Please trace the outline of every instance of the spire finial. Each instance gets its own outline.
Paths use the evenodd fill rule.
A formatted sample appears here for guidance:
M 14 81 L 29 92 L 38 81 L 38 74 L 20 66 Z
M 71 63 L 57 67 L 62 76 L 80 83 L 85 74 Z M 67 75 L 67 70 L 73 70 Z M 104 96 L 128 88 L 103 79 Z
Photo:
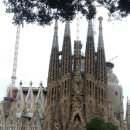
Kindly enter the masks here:
M 20 86 L 22 86 L 22 79 L 19 83 Z
M 54 30 L 57 31 L 58 29 L 58 18 L 59 17 L 55 16 L 55 25 Z
M 40 85 L 42 88 L 43 84 L 42 81 L 40 81 Z
M 87 36 L 93 36 L 93 29 L 92 24 L 92 20 L 89 20 L 88 23 L 88 32 Z
M 98 19 L 99 21 L 99 34 L 98 45 L 98 49 L 104 49 L 103 35 L 102 30 L 102 23 L 103 17 L 100 16 Z
M 103 17 L 100 16 L 98 19 L 99 21 L 99 30 L 102 29 L 102 23 Z
M 58 46 L 58 17 L 55 16 L 55 21 L 54 32 L 53 41 L 52 48 L 57 48 Z
M 68 37 L 69 36 L 70 38 L 70 26 L 69 21 L 66 21 L 65 28 L 64 37 Z
M 32 86 L 33 82 L 31 80 L 30 82 L 30 86 Z
M 101 23 L 103 19 L 103 18 L 101 15 L 98 19 Z

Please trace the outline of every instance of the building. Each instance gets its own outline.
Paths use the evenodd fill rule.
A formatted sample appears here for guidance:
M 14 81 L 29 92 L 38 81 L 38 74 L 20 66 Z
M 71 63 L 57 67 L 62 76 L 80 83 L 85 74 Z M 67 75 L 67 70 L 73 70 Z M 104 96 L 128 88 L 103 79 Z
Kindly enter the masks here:
M 127 97 L 126 111 L 126 126 L 127 130 L 130 130 L 130 101 Z
M 86 42 L 85 57 L 82 53 L 82 45 L 80 40 L 74 40 L 74 53 L 72 53 L 71 43 L 70 26 L 69 22 L 67 20 L 65 27 L 64 37 L 62 49 L 63 50 L 59 51 L 58 42 L 58 20 L 55 21 L 54 34 L 51 53 L 50 57 L 50 61 L 48 74 L 47 89 L 43 87 L 41 82 L 38 88 L 32 86 L 34 85 L 30 81 L 30 87 L 23 87 L 21 82 L 18 90 L 14 87 L 9 89 L 8 95 L 4 98 L 3 105 L 4 106 L 0 121 L 0 129 L 3 130 L 7 129 L 28 130 L 75 130 L 84 129 L 85 124 L 93 118 L 97 116 L 102 118 L 106 121 L 108 121 L 108 98 L 107 75 L 107 70 L 106 65 L 104 45 L 102 27 L 102 17 L 99 17 L 99 34 L 97 51 L 95 51 L 95 47 L 93 29 L 92 20 L 88 20 L 88 27 L 87 40 Z
M 3 102 L 1 100 L 0 105 L 0 115 L 2 115 L 3 111 Z
M 41 130 L 43 124 L 44 116 L 44 110 L 46 102 L 46 98 L 47 90 L 42 85 L 42 83 L 40 83 L 39 87 L 35 87 L 31 86 L 33 85 L 31 81 L 30 83 L 30 87 L 24 87 L 22 86 L 22 82 L 20 82 L 20 84 L 19 89 L 13 88 L 15 87 L 10 88 L 10 90 L 13 96 L 9 96 L 9 92 L 6 98 L 5 96 L 3 102 L 3 107 L 1 112 L 0 125 L 0 130 Z M 15 93 L 17 89 L 17 93 L 15 98 Z
M 106 64 L 107 68 L 107 72 L 108 84 L 108 102 L 109 106 L 108 104 L 109 108 L 109 120 L 118 125 L 120 129 L 121 130 L 123 130 L 123 124 L 124 120 L 123 118 L 124 114 L 123 105 L 123 92 L 122 88 L 119 84 L 119 82 L 116 75 L 113 72 L 113 70 L 114 64 L 110 62 L 107 62 Z
M 105 55 L 102 28 L 102 17 L 99 17 L 99 32 L 98 47 L 96 53 L 95 51 L 94 36 L 93 31 L 92 20 L 88 20 L 88 30 L 87 39 L 86 43 L 85 56 L 81 56 L 81 51 L 82 45 L 80 40 L 74 40 L 74 54 L 72 54 L 70 28 L 69 22 L 67 20 L 65 27 L 64 38 L 63 42 L 62 51 L 59 51 L 58 42 L 58 24 L 56 19 L 55 25 L 54 34 L 51 53 L 50 60 L 48 76 L 48 85 L 47 104 L 45 112 L 45 119 L 43 129 L 48 130 L 75 130 L 84 129 L 86 122 L 90 121 L 93 117 L 98 116 L 104 118 L 107 122 L 108 118 L 108 113 L 107 80 L 107 75 Z M 61 56 L 61 59 L 58 58 Z

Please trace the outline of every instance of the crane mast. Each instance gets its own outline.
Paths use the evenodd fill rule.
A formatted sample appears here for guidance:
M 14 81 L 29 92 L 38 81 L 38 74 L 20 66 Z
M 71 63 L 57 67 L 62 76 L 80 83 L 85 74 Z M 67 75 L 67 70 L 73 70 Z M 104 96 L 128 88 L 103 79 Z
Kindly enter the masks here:
M 79 9 L 79 7 L 78 3 L 79 5 L 79 0 L 77 0 L 76 9 L 77 9 L 76 20 L 76 40 L 79 41 L 79 26 L 80 24 L 79 21 L 80 23 L 79 18 L 80 20 L 78 11 Z
M 12 77 L 11 75 L 12 82 L 11 86 L 14 87 L 15 87 L 16 75 L 17 67 L 18 53 L 19 44 L 20 32 L 20 25 L 17 25 L 16 36 L 15 46 L 14 59 L 13 64 L 13 68 Z
M 74 59 L 75 57 L 74 64 L 74 68 L 75 72 L 81 71 L 80 70 L 81 66 L 80 62 L 81 64 L 81 50 L 82 46 L 81 42 L 79 38 L 79 30 L 80 22 L 79 24 L 80 20 L 79 22 L 80 18 L 79 11 L 80 0 L 75 0 L 76 10 L 77 10 L 76 17 L 76 40 L 74 42 Z
M 107 62 L 109 62 L 113 60 L 119 56 L 116 56 L 114 57 Z

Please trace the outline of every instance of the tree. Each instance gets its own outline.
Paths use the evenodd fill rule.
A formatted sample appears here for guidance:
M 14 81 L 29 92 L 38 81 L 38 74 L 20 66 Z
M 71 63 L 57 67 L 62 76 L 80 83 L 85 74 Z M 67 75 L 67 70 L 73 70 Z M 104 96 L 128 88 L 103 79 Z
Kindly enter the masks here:
M 103 119 L 99 118 L 100 117 L 96 117 L 92 119 L 91 120 L 91 121 L 86 124 L 85 128 L 88 130 L 106 130 L 106 125 Z
M 125 17 L 129 15 L 130 13 L 130 0 L 99 0 L 99 3 L 106 7 L 109 11 L 110 15 L 113 16 L 117 19 L 121 17 Z
M 118 126 L 111 122 L 107 122 L 106 124 L 107 130 L 118 130 Z
M 96 117 L 92 119 L 91 118 L 90 122 L 87 123 L 85 127 L 86 129 L 87 130 L 118 130 L 118 128 L 114 123 L 110 122 L 105 123 L 105 122 L 102 118 Z
M 82 13 L 82 14 L 86 16 L 87 19 L 91 19 L 95 17 L 96 11 L 96 7 L 94 6 L 94 2 L 95 0 L 4 0 L 4 4 L 6 5 L 6 12 L 9 13 L 13 13 L 13 23 L 18 24 L 24 23 L 22 22 L 25 21 L 28 23 L 37 23 L 41 25 L 51 24 L 52 20 L 54 19 L 55 15 L 62 21 L 68 20 L 72 20 L 74 19 L 77 12 L 77 11 Z M 125 17 L 130 13 L 130 0 L 96 0 L 98 3 L 102 5 L 107 8 L 110 12 L 110 14 L 114 14 L 115 13 L 117 15 L 113 15 L 114 17 L 118 16 Z

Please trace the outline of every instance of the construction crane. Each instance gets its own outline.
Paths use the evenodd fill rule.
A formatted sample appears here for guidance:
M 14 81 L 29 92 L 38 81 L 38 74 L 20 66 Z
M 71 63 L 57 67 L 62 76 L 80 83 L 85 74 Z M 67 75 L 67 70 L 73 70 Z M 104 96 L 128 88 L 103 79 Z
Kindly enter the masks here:
M 80 22 L 79 24 L 80 20 L 79 22 L 80 17 L 79 19 L 79 14 L 78 9 L 79 11 L 79 7 L 78 3 L 79 5 L 79 0 L 77 0 L 77 6 L 76 4 L 77 12 L 76 18 L 77 16 L 76 21 L 76 40 L 79 41 L 79 28 Z
M 79 15 L 80 17 L 79 10 L 80 0 L 75 0 L 74 3 L 76 7 L 77 12 L 76 13 L 76 40 L 74 42 L 74 54 L 75 60 L 74 65 L 74 69 L 76 72 L 79 71 L 80 67 L 81 57 L 81 50 L 82 46 L 81 42 L 79 38 L 79 28 L 80 22 L 79 24 L 80 20 L 79 22 L 80 18 Z
M 17 89 L 15 87 L 16 75 L 17 67 L 18 53 L 19 44 L 20 32 L 20 25 L 17 25 L 16 35 L 15 46 L 14 58 L 13 63 L 13 70 L 11 78 L 12 80 L 11 85 L 8 87 L 7 92 L 7 97 L 14 98 L 14 96 L 16 96 Z
M 107 61 L 109 62 L 113 60 L 119 56 L 117 56 L 113 57 L 111 60 Z
M 79 16 L 79 11 L 78 13 L 79 9 L 79 4 L 80 0 L 76 0 L 71 4 L 75 4 L 76 6 L 76 11 L 77 9 L 76 16 L 76 39 L 78 42 L 79 38 L 79 21 L 80 17 Z
M 18 53 L 19 44 L 20 32 L 20 25 L 17 25 L 16 36 L 15 46 L 14 59 L 13 64 L 13 68 L 12 77 L 11 75 L 12 82 L 11 86 L 14 87 L 15 87 L 16 75 L 17 67 Z

